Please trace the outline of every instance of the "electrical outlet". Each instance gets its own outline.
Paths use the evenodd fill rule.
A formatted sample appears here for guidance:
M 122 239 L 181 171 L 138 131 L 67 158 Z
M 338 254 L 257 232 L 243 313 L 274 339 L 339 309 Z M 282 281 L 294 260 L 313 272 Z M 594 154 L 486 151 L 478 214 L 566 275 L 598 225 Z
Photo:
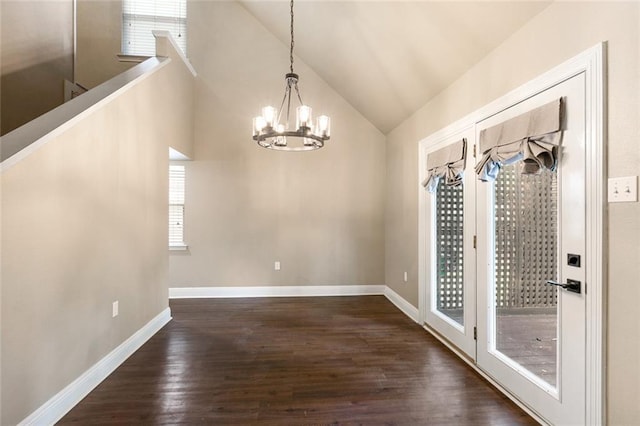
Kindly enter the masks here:
M 403 277 L 405 283 L 408 282 L 408 274 L 405 270 Z
M 279 271 L 281 268 L 280 261 L 275 261 L 274 264 L 274 270 Z
M 610 178 L 608 180 L 608 200 L 610 203 L 621 202 L 637 202 L 637 176 L 628 177 Z
M 114 301 L 112 305 L 112 317 L 114 317 L 118 316 L 119 310 L 119 301 Z

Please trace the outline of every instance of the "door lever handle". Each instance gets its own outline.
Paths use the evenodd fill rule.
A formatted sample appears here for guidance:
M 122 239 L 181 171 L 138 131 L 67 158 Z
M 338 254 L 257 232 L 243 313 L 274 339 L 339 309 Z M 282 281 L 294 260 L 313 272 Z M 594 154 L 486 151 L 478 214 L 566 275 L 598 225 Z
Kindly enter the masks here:
M 551 285 L 558 286 L 571 292 L 577 293 L 581 293 L 581 282 L 576 280 L 567 279 L 567 283 L 559 283 L 555 281 L 551 280 L 547 280 L 545 284 Z

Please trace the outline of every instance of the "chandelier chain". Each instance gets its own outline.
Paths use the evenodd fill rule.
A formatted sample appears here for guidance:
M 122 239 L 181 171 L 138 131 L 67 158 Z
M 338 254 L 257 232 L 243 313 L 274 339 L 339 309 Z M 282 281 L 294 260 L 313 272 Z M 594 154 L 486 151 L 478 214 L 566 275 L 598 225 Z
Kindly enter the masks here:
M 294 13 L 293 8 L 294 4 L 294 0 L 291 0 L 290 5 L 290 35 L 291 39 L 290 46 L 290 73 L 294 73 L 293 68 L 293 64 L 294 58 L 293 60 L 294 38 Z

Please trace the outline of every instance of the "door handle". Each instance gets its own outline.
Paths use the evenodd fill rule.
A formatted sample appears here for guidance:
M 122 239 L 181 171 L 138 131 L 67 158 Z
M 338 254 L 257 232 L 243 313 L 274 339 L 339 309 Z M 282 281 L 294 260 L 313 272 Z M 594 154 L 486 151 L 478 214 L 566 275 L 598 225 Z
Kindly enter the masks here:
M 559 283 L 555 281 L 551 280 L 546 281 L 546 284 L 551 285 L 558 286 L 568 291 L 580 294 L 581 292 L 581 282 L 576 280 L 568 279 L 567 278 L 567 283 Z

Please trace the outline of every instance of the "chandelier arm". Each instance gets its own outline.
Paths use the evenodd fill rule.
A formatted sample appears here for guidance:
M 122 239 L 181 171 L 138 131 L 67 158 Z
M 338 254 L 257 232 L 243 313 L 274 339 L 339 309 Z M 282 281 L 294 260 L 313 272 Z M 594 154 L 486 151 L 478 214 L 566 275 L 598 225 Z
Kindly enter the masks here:
M 278 112 L 277 122 L 280 123 L 280 121 L 282 114 L 284 104 L 287 97 L 288 97 L 290 101 L 290 90 L 288 86 L 287 84 L 287 87 L 285 89 L 285 93 L 282 100 L 279 111 Z M 287 124 L 288 122 L 288 111 L 287 113 Z
M 290 110 L 291 106 L 291 88 L 290 84 L 288 84 L 287 89 L 287 95 L 288 93 L 287 102 L 287 108 L 286 125 L 287 130 L 289 127 Z
M 297 96 L 298 99 L 300 103 L 300 105 L 304 105 L 304 104 L 301 98 L 300 92 L 298 87 L 297 80 L 295 84 L 295 89 Z

